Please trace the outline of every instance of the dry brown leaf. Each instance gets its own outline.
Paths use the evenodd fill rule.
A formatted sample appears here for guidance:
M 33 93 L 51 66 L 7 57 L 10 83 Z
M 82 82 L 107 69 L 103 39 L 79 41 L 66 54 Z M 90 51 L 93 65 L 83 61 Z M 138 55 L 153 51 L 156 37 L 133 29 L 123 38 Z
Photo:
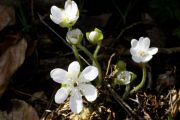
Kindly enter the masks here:
M 170 112 L 175 119 L 178 113 L 179 111 L 180 113 L 180 90 L 177 90 L 173 89 L 169 91 L 169 107 L 168 112 Z
M 157 83 L 156 91 L 160 91 L 159 92 L 172 86 L 175 85 L 176 75 L 176 67 L 175 66 L 173 67 L 169 70 L 165 71 L 165 73 L 161 74 L 159 74 L 158 78 L 156 83 Z
M 5 27 L 8 25 L 11 25 L 15 23 L 15 11 L 12 7 L 8 7 L 6 6 L 0 5 L 0 31 Z
M 19 42 L 20 39 L 22 39 L 21 35 L 18 33 L 14 34 L 10 34 L 2 36 L 1 35 L 2 38 L 0 40 L 4 42 L 0 42 L 0 57 L 3 53 L 4 55 L 4 53 L 10 46 L 14 45 L 18 42 Z
M 6 51 L 1 55 L 0 56 L 0 96 L 2 96 L 2 95 L 6 89 L 7 86 L 9 82 L 9 80 L 11 77 L 15 72 L 22 64 L 24 62 L 26 50 L 27 48 L 27 43 L 25 39 L 22 39 L 15 44 L 6 49 Z
M 31 102 L 35 101 L 39 99 L 47 100 L 47 96 L 45 95 L 44 91 L 39 91 L 35 93 L 31 96 L 30 101 L 33 101 Z
M 20 100 L 15 99 L 11 100 L 11 105 L 9 105 L 13 107 L 10 108 L 11 110 L 7 112 L 8 111 L 0 111 L 0 120 L 39 120 L 39 117 L 35 109 L 31 106 L 25 102 L 21 100 Z

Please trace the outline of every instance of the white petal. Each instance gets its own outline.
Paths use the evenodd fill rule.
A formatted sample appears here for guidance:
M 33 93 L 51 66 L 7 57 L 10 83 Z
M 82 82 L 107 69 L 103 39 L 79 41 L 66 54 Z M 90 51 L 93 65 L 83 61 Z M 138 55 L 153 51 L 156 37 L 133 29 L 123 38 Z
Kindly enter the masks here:
M 70 108 L 72 111 L 72 112 L 76 113 L 80 113 L 81 112 L 83 108 L 83 104 L 82 97 L 79 91 L 77 90 L 73 90 L 70 97 Z
M 50 16 L 51 19 L 54 23 L 59 24 L 60 22 L 61 21 L 57 18 L 51 15 Z
M 132 39 L 131 42 L 131 47 L 133 47 L 133 48 L 137 46 L 138 41 L 136 39 Z
M 64 102 L 67 98 L 69 94 L 70 90 L 68 87 L 64 87 L 60 89 L 56 92 L 55 97 L 55 102 L 59 104 Z
M 148 55 L 145 57 L 143 57 L 142 62 L 147 62 L 151 60 L 153 56 L 152 55 Z
M 70 33 L 78 36 L 82 35 L 82 33 L 80 29 L 77 28 L 70 31 L 73 33 Z
M 68 0 L 65 2 L 65 11 L 67 15 L 70 20 L 74 20 L 76 17 L 78 13 L 78 6 L 77 5 L 74 1 Z
M 52 6 L 51 9 L 51 15 L 57 18 L 61 18 L 62 14 L 64 11 L 64 10 L 55 6 Z
M 66 12 L 70 13 L 71 11 L 72 13 L 72 8 L 73 4 L 72 0 L 66 0 L 64 8 Z
M 142 42 L 144 39 L 144 37 L 140 37 L 139 40 L 139 42 Z
M 56 69 L 51 70 L 50 75 L 53 80 L 58 83 L 67 83 L 68 82 L 68 78 L 66 77 L 67 75 L 67 71 L 64 70 L 59 68 L 54 68 Z
M 50 12 L 51 10 L 51 14 L 56 17 L 58 18 L 60 15 L 62 11 L 61 9 L 55 6 L 52 6 Z
M 143 62 L 142 61 L 142 59 L 140 57 L 136 56 L 132 56 L 133 61 L 137 63 Z
M 92 31 L 91 33 L 90 31 L 89 38 L 92 42 L 93 41 L 95 41 L 93 40 L 97 37 L 98 33 L 96 31 Z
M 67 38 L 66 40 L 72 44 L 77 44 L 78 43 L 78 39 L 76 38 Z
M 148 53 L 152 55 L 156 54 L 158 52 L 158 48 L 154 47 L 152 47 L 148 49 Z
M 97 97 L 97 90 L 93 85 L 89 84 L 80 84 L 79 87 L 81 90 L 86 99 L 91 102 L 95 100 Z
M 130 48 L 130 51 L 131 55 L 136 56 L 137 54 L 137 49 L 135 48 Z
M 79 78 L 79 82 L 88 82 L 94 80 L 98 75 L 98 69 L 96 67 L 92 66 L 89 66 L 85 68 L 81 73 Z
M 150 39 L 147 37 L 143 38 L 145 39 L 139 40 L 139 46 L 142 50 L 143 49 L 147 50 L 149 48 L 150 44 Z
M 50 17 L 53 22 L 57 24 L 58 24 L 62 21 L 65 16 L 65 14 L 64 10 L 55 6 L 52 6 L 51 9 L 51 13 Z
M 80 72 L 80 65 L 77 61 L 73 61 L 69 66 L 68 69 L 68 73 L 72 74 L 75 78 L 77 78 Z
M 78 29 L 75 29 L 68 31 L 66 36 L 66 40 L 72 44 L 72 43 L 75 44 L 76 44 L 81 41 L 83 35 L 80 29 L 76 28 Z

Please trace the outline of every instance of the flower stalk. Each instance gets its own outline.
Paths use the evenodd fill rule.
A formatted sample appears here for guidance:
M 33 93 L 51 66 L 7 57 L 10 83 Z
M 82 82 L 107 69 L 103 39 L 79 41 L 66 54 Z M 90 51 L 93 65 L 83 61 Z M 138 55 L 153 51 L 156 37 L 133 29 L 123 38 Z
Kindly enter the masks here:
M 75 57 L 79 63 L 82 68 L 82 64 L 79 53 L 76 45 L 72 45 L 72 49 Z
M 101 43 L 102 42 L 98 43 L 95 50 L 93 55 L 96 60 L 97 58 L 97 56 L 99 51 L 101 47 Z
M 89 52 L 87 48 L 86 48 L 80 44 L 78 44 L 77 47 L 78 47 L 89 57 L 98 69 L 99 73 L 98 78 L 99 78 L 97 82 L 95 83 L 98 85 L 100 85 L 102 81 L 102 73 L 100 64 L 98 63 L 97 59 L 95 59 L 93 55 Z
M 97 56 L 99 51 L 101 47 L 101 43 L 100 41 L 97 45 L 93 55 L 94 59 L 98 60 L 97 59 Z M 93 65 L 95 65 L 95 62 L 93 62 Z
M 123 94 L 122 98 L 125 99 L 127 98 L 130 92 L 130 84 L 127 84 L 125 90 L 124 94 Z
M 143 74 L 142 79 L 140 83 L 141 84 L 139 84 L 130 91 L 130 93 L 131 95 L 135 93 L 143 87 L 146 81 L 146 64 L 144 63 L 142 63 L 142 70 Z

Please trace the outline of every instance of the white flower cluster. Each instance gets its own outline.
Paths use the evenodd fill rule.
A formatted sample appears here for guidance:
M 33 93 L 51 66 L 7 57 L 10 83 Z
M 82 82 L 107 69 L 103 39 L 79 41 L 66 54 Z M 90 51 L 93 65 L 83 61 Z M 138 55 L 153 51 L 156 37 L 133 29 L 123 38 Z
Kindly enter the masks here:
M 99 73 L 97 68 L 93 66 L 89 66 L 85 68 L 81 73 L 80 70 L 80 65 L 77 61 L 73 61 L 69 66 L 67 71 L 60 68 L 53 69 L 50 73 L 51 78 L 56 82 L 62 84 L 62 86 L 57 92 L 55 95 L 55 102 L 59 104 L 64 102 L 70 94 L 70 108 L 73 112 L 78 113 L 82 112 L 83 107 L 83 103 L 82 96 L 85 96 L 86 99 L 91 102 L 95 100 L 97 97 L 97 90 L 90 82 L 96 79 L 96 78 L 101 72 L 100 70 Z M 69 44 L 74 45 L 80 45 L 81 42 L 83 37 L 83 34 L 80 29 L 72 29 L 72 27 L 77 21 L 79 17 L 79 10 L 77 4 L 72 0 L 66 0 L 64 7 L 64 8 L 65 9 L 54 6 L 51 7 L 51 12 L 50 17 L 53 22 L 59 25 L 64 28 L 69 28 L 69 30 L 66 35 L 66 39 Z M 151 60 L 153 56 L 154 55 L 158 52 L 158 48 L 154 47 L 150 47 L 150 39 L 147 37 L 140 37 L 139 40 L 133 39 L 131 41 L 131 45 L 130 52 L 132 56 L 133 61 L 137 63 L 145 63 Z M 102 40 L 104 37 L 102 31 L 96 28 L 93 31 L 85 33 L 88 41 L 94 44 L 100 45 Z M 122 71 L 117 75 L 117 79 L 124 85 L 126 85 L 130 84 L 131 80 L 135 78 L 133 78 L 133 73 L 129 71 Z
M 57 92 L 55 96 L 55 102 L 60 104 L 64 102 L 69 95 L 70 95 L 70 108 L 73 112 L 78 113 L 82 111 L 83 107 L 83 103 L 82 96 L 85 96 L 86 99 L 91 102 L 95 100 L 97 97 L 97 90 L 91 83 L 90 85 L 90 81 L 92 81 L 97 77 L 99 73 L 97 68 L 93 66 L 89 66 L 85 68 L 81 73 L 80 70 L 80 65 L 77 61 L 73 61 L 69 66 L 67 71 L 64 70 L 59 68 L 53 69 L 50 73 L 51 78 L 56 82 L 62 84 L 62 86 Z M 71 0 L 66 0 L 64 7 L 64 10 L 63 8 L 59 8 L 55 6 L 52 6 L 50 12 L 51 10 L 50 18 L 53 22 L 64 28 L 68 28 L 68 31 L 66 35 L 66 39 L 69 44 L 73 45 L 77 45 L 81 43 L 83 36 L 83 34 L 80 29 L 76 28 L 77 29 L 72 29 L 72 28 L 77 21 L 79 17 L 79 10 L 77 5 L 75 1 Z M 100 41 L 103 39 L 103 35 L 100 29 L 95 28 L 95 30 L 90 33 L 87 33 L 87 39 L 94 43 L 96 43 L 92 41 Z
M 59 8 L 55 6 L 52 6 L 50 11 L 51 11 L 50 17 L 53 22 L 59 25 L 64 28 L 72 28 L 72 27 L 77 21 L 79 17 L 79 10 L 77 4 L 72 0 L 66 0 L 65 5 L 63 10 L 63 8 Z M 75 29 L 73 30 L 69 30 L 67 34 L 66 40 L 71 44 L 79 44 L 81 42 L 83 35 L 80 29 Z M 92 43 L 96 43 L 95 44 L 103 39 L 103 36 L 102 31 L 96 28 L 95 27 L 94 31 L 88 32 L 86 34 L 87 39 Z

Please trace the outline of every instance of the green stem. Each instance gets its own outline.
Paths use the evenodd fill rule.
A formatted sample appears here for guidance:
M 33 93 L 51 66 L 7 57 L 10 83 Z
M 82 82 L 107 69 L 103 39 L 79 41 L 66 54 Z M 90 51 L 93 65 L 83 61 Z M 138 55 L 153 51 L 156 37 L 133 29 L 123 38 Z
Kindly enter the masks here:
M 101 43 L 102 42 L 98 43 L 95 50 L 93 55 L 94 59 L 98 60 L 97 59 L 97 56 L 99 51 L 101 47 Z M 93 66 L 95 64 L 93 61 Z
M 139 84 L 130 91 L 130 94 L 134 94 L 135 93 L 143 87 L 146 81 L 146 64 L 144 62 L 142 65 L 143 74 L 142 79 L 143 80 L 139 83 L 141 84 Z
M 125 90 L 125 91 L 122 98 L 125 99 L 126 99 L 129 94 L 130 88 L 130 84 L 127 84 Z
M 68 31 L 72 30 L 72 27 L 68 27 Z
M 102 42 L 98 43 L 93 55 L 95 59 L 97 59 L 97 55 L 101 47 L 101 43 Z
M 72 49 L 76 59 L 77 59 L 81 67 L 82 67 L 81 59 L 80 58 L 79 53 L 77 49 L 76 45 L 72 45 Z
M 98 75 L 99 79 L 97 82 L 97 85 L 100 85 L 102 81 L 102 73 L 100 64 L 98 62 L 93 56 L 87 49 L 88 48 L 86 48 L 80 44 L 78 46 L 91 60 L 91 61 L 95 63 L 96 67 L 97 67 L 99 72 L 99 77 Z

